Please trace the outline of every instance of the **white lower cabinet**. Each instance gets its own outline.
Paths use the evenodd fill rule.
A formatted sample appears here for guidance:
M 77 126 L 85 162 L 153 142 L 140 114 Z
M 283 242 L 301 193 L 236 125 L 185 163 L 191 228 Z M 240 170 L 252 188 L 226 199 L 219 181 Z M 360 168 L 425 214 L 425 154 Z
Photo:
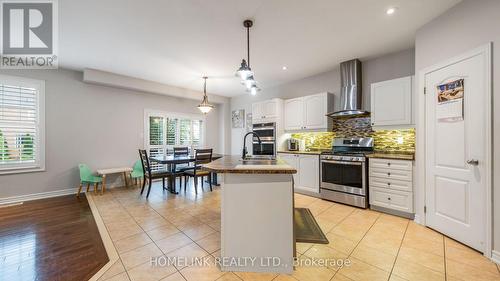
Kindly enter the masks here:
M 376 206 L 410 214 L 413 214 L 413 178 L 412 176 L 413 162 L 409 160 L 397 160 L 387 159 L 369 158 L 369 202 L 371 206 Z
M 296 192 L 302 193 L 315 196 L 319 196 L 319 155 L 296 154 L 286 153 L 279 153 L 278 155 L 286 162 L 297 170 L 297 172 L 294 176 L 294 188 Z

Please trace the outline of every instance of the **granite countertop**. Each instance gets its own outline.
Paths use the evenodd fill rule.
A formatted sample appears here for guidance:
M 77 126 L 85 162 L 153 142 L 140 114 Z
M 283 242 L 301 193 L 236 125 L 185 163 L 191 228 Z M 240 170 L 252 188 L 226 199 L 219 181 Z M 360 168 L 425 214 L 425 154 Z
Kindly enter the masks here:
M 280 150 L 281 151 L 277 151 L 277 153 L 281 153 L 294 154 L 303 154 L 316 155 L 320 155 L 323 151 L 316 150 L 314 151 L 296 151 Z
M 244 163 L 241 159 L 241 156 L 226 156 L 222 158 L 211 162 L 207 164 L 201 165 L 207 170 L 217 173 L 224 173 L 247 174 L 294 174 L 298 171 L 279 158 L 275 161 L 271 163 L 268 163 L 256 161 L 252 161 Z
M 367 154 L 366 153 L 366 157 L 371 158 L 382 158 L 387 159 L 406 160 L 414 160 L 415 156 L 414 152 L 408 152 L 388 151 L 374 151 L 373 153 Z

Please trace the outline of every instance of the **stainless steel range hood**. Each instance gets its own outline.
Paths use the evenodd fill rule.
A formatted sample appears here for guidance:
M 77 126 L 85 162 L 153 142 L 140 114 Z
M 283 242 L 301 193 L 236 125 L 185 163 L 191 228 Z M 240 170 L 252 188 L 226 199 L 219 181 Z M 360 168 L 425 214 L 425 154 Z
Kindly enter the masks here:
M 340 111 L 332 112 L 326 115 L 333 118 L 337 117 L 363 115 L 369 113 L 361 109 L 362 101 L 361 68 L 361 63 L 358 59 L 354 59 L 340 63 L 341 86 L 340 107 L 341 105 Z

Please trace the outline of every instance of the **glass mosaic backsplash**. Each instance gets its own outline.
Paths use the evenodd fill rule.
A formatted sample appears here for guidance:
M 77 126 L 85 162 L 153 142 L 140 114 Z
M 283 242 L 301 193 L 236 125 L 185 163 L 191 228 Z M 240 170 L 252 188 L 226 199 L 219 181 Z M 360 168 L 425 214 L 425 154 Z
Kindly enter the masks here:
M 373 132 L 374 144 L 374 149 L 379 151 L 402 152 L 415 153 L 415 128 L 410 129 L 388 130 L 378 130 Z
M 337 137 L 374 137 L 374 149 L 378 151 L 398 152 L 415 153 L 415 128 L 408 129 L 380 130 L 373 131 L 371 126 L 370 117 L 363 116 L 365 117 L 336 119 L 334 123 L 332 132 L 314 132 L 294 133 L 290 137 L 306 141 L 305 142 L 305 150 L 326 150 L 331 149 L 332 138 Z
M 303 133 L 295 133 L 291 134 L 291 137 L 297 139 L 305 141 L 305 146 L 306 150 L 323 150 L 323 149 L 327 150 L 331 149 L 331 145 L 334 134 L 333 132 L 305 132 Z

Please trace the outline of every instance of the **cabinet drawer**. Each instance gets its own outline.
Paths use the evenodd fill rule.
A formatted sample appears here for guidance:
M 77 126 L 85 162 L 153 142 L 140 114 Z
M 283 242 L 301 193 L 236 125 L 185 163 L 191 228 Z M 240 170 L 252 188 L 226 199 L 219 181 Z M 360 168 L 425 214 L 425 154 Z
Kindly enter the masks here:
M 385 188 L 403 191 L 410 192 L 414 191 L 413 190 L 412 183 L 411 181 L 403 181 L 391 179 L 387 179 L 374 177 L 369 178 L 369 186 L 372 187 L 376 187 Z
M 412 161 L 406 160 L 383 159 L 376 158 L 370 158 L 369 161 L 369 167 L 378 168 L 384 168 L 402 170 L 407 170 L 411 171 L 412 169 L 412 165 L 413 165 Z
M 369 201 L 371 205 L 379 206 L 409 213 L 413 213 L 413 200 L 411 192 L 407 192 L 391 190 L 386 189 L 382 188 L 370 187 L 369 194 Z
M 412 171 L 391 169 L 374 168 L 370 167 L 369 170 L 369 174 L 370 178 L 374 177 L 386 179 L 390 179 L 406 181 L 412 181 Z

